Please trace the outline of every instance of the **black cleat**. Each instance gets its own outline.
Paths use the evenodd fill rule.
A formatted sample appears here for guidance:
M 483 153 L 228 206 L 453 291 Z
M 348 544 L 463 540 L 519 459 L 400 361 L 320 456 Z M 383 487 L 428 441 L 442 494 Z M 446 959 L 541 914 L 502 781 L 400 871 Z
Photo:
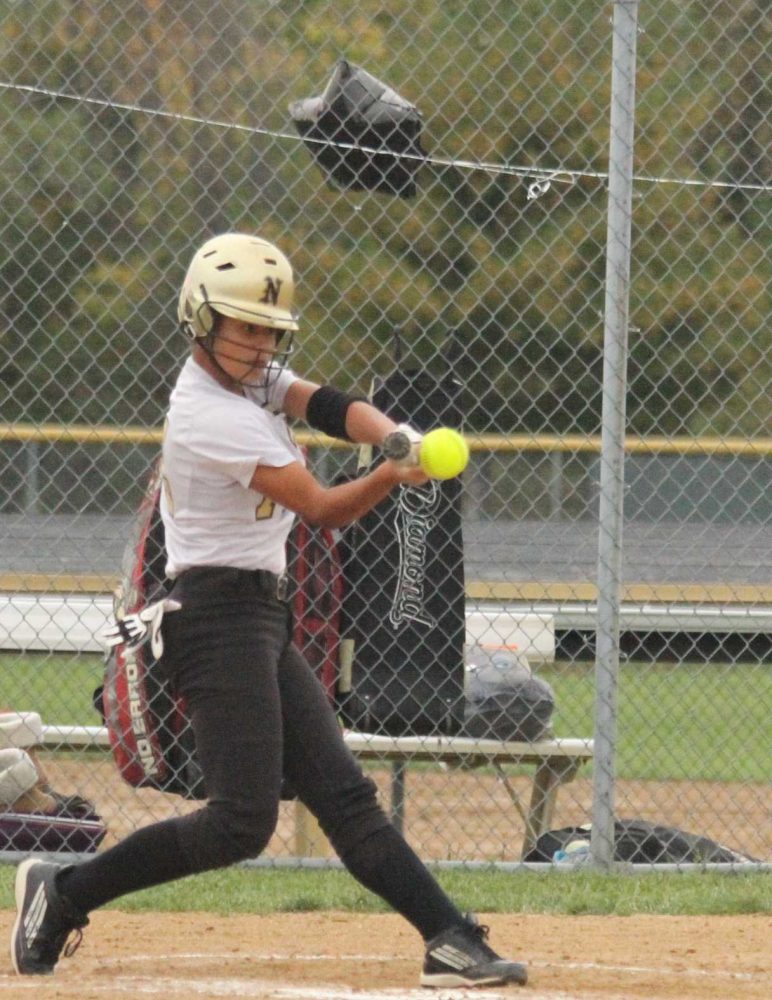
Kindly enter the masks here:
M 525 986 L 527 980 L 527 967 L 523 964 L 503 959 L 487 945 L 488 928 L 477 923 L 471 916 L 467 916 L 467 923 L 444 931 L 428 942 L 420 982 L 422 986 L 443 988 L 503 985 L 513 983 Z
M 78 947 L 82 938 L 81 928 L 88 924 L 88 918 L 73 907 L 59 892 L 56 886 L 56 874 L 64 869 L 59 865 L 30 859 L 21 863 L 16 873 L 15 890 L 17 914 L 11 937 L 11 957 L 15 971 L 21 975 L 51 975 L 62 951 L 69 957 Z M 76 935 L 68 945 L 68 938 L 74 930 Z

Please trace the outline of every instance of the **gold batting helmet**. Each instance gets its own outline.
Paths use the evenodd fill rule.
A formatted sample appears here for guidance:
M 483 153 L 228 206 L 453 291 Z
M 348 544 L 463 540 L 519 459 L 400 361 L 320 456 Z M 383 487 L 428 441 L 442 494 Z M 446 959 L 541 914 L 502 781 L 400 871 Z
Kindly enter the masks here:
M 284 331 L 294 331 L 299 328 L 293 311 L 294 283 L 292 268 L 286 256 L 274 245 L 260 237 L 236 233 L 228 233 L 211 238 L 194 254 L 181 289 L 178 307 L 178 319 L 184 330 L 194 339 L 204 338 L 212 333 L 215 321 L 213 311 L 252 324 Z

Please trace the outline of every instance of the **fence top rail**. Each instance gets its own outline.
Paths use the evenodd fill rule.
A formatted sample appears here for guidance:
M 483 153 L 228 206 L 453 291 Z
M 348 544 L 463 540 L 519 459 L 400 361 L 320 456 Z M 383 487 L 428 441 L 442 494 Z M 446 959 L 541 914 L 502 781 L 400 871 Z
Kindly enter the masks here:
M 161 445 L 163 429 L 132 426 L 110 426 L 106 425 L 2 423 L 0 427 L 0 442 L 28 443 L 143 444 Z M 741 456 L 759 458 L 772 456 L 772 437 L 746 438 L 738 436 L 647 436 L 627 435 L 624 449 L 629 453 L 714 456 L 719 455 Z M 467 434 L 466 439 L 472 452 L 526 452 L 601 453 L 601 439 L 600 435 L 496 434 Z M 352 448 L 353 444 L 310 431 L 297 431 L 296 436 L 300 444 L 311 447 Z

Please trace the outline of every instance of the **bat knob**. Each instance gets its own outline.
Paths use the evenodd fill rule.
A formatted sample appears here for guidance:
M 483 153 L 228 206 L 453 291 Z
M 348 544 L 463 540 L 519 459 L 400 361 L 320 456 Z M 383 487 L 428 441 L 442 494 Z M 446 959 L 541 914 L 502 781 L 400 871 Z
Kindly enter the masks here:
M 381 446 L 384 456 L 394 462 L 412 465 L 418 465 L 418 452 L 423 436 L 407 424 L 403 423 L 398 425 L 396 429 L 388 434 L 384 439 Z
M 382 444 L 382 449 L 384 456 L 388 459 L 396 462 L 403 461 L 408 457 L 411 451 L 412 447 L 411 441 L 406 433 L 402 431 L 396 430 L 387 435 Z

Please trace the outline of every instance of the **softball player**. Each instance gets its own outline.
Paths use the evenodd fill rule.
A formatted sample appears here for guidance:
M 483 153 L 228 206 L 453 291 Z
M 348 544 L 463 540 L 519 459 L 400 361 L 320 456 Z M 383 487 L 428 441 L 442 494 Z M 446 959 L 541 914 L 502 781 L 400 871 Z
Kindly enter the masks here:
M 423 483 L 422 472 L 387 460 L 362 478 L 326 489 L 308 471 L 285 418 L 301 419 L 330 436 L 377 445 L 396 427 L 389 418 L 361 399 L 298 378 L 286 365 L 295 329 L 293 273 L 281 250 L 258 237 L 230 233 L 209 240 L 193 257 L 181 291 L 177 315 L 193 346 L 172 393 L 164 437 L 162 509 L 173 598 L 181 607 L 163 617 L 161 669 L 186 700 L 207 792 L 207 804 L 197 812 L 150 825 L 83 863 L 64 867 L 32 859 L 20 864 L 16 880 L 17 919 L 12 934 L 12 963 L 19 974 L 50 974 L 74 931 L 67 955 L 77 946 L 89 912 L 126 893 L 260 855 L 276 827 L 283 775 L 315 817 L 352 876 L 403 915 L 427 941 L 421 981 L 425 986 L 446 987 L 526 982 L 525 965 L 501 959 L 486 943 L 487 929 L 459 912 L 377 804 L 375 787 L 343 742 L 335 714 L 313 672 L 291 642 L 291 623 L 284 597 L 285 543 L 295 515 L 334 528 L 360 518 L 400 483 Z

